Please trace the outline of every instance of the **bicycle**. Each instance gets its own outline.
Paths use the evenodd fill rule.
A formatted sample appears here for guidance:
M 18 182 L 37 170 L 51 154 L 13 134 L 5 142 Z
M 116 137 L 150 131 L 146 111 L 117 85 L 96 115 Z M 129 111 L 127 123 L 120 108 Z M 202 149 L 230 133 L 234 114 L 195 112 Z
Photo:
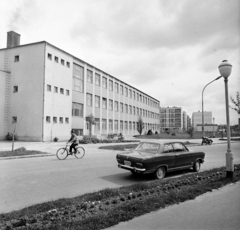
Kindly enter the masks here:
M 56 155 L 59 160 L 63 160 L 67 158 L 69 154 L 70 155 L 74 154 L 74 156 L 78 159 L 80 159 L 84 157 L 85 153 L 85 149 L 83 147 L 77 146 L 76 147 L 76 152 L 70 153 L 69 152 L 69 146 L 71 145 L 68 145 L 68 142 L 64 148 L 57 149 L 59 150 L 57 151 Z

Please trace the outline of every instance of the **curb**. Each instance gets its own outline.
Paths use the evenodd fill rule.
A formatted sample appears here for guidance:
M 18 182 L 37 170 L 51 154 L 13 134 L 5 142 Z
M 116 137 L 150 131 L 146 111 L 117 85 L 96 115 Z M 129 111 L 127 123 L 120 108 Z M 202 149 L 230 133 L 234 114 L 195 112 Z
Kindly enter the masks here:
M 18 156 L 4 157 L 0 157 L 0 160 L 9 160 L 14 159 L 29 158 L 44 157 L 55 156 L 55 154 L 38 154 L 34 155 L 28 155 Z

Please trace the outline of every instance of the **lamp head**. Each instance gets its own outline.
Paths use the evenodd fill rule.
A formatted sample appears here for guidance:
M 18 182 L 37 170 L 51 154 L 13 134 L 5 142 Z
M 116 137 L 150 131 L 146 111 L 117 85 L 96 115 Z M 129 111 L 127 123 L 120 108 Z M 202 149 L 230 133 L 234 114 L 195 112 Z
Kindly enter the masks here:
M 223 60 L 221 64 L 220 64 L 218 68 L 219 68 L 220 75 L 224 77 L 224 78 L 228 78 L 230 76 L 232 69 L 232 65 L 230 63 L 229 64 L 227 60 Z

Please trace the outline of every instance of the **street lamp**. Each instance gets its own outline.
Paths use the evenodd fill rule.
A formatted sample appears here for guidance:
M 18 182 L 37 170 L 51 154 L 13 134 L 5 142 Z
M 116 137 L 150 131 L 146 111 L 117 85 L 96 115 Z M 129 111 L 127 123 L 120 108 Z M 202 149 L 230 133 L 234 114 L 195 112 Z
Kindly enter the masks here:
M 222 77 L 224 77 L 225 87 L 225 93 L 226 111 L 227 129 L 227 144 L 226 163 L 226 169 L 227 177 L 228 177 L 232 179 L 233 177 L 234 172 L 233 157 L 233 153 L 231 152 L 230 133 L 230 125 L 229 112 L 229 108 L 228 89 L 228 77 L 230 76 L 232 68 L 232 66 L 227 60 L 223 60 L 221 64 L 219 66 L 219 71 Z
M 213 116 L 213 138 L 215 138 L 215 125 L 214 127 L 215 122 L 214 124 L 215 118 Z
M 204 127 L 204 110 L 203 95 L 204 91 L 207 86 L 213 82 L 221 78 L 223 76 L 220 76 L 218 77 L 212 81 L 207 84 L 203 89 L 202 94 L 202 136 L 204 137 L 205 136 Z

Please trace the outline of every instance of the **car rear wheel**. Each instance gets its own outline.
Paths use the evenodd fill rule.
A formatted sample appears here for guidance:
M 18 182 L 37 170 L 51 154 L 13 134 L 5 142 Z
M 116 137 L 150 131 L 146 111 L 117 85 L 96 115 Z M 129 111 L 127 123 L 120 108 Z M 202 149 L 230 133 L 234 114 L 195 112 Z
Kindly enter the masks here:
M 194 173 L 195 172 L 196 172 L 200 171 L 201 165 L 200 161 L 196 161 L 193 166 Z
M 131 170 L 131 172 L 133 175 L 137 175 L 137 172 L 133 170 Z
M 159 167 L 155 172 L 155 178 L 158 179 L 163 179 L 164 178 L 166 173 L 166 169 L 163 167 Z

